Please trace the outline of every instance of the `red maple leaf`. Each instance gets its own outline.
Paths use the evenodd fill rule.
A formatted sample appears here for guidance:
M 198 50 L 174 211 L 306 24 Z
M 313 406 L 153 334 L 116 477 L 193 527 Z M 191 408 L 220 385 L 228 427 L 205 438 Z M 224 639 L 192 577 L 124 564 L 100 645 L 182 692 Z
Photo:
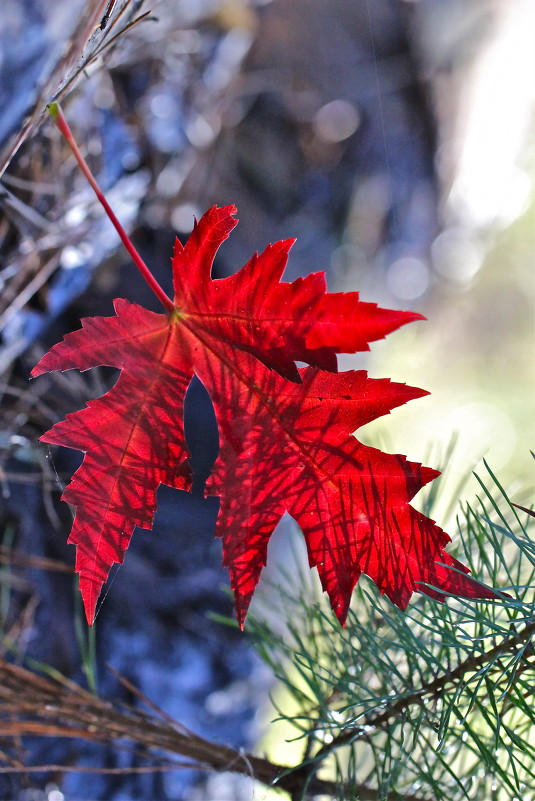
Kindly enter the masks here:
M 77 545 L 76 566 L 88 621 L 93 622 L 98 597 L 113 563 L 122 561 L 135 526 L 151 528 L 156 506 L 156 491 L 160 483 L 187 490 L 192 484 L 183 427 L 184 396 L 195 372 L 213 400 L 219 428 L 220 453 L 206 491 L 221 497 L 216 533 L 223 538 L 225 564 L 229 567 L 241 626 L 265 561 L 268 540 L 281 515 L 287 510 L 303 528 L 311 566 L 316 566 L 338 619 L 344 623 L 354 585 L 363 571 L 399 606 L 404 607 L 415 590 L 443 599 L 443 592 L 469 597 L 496 597 L 465 574 L 463 567 L 443 550 L 450 538 L 429 519 L 412 508 L 408 501 L 438 472 L 360 444 L 350 432 L 395 407 L 427 393 L 385 380 L 369 380 L 364 372 L 337 373 L 336 354 L 369 349 L 369 343 L 422 316 L 409 312 L 385 310 L 359 300 L 357 293 L 327 293 L 322 272 L 286 284 L 281 279 L 292 240 L 272 244 L 229 278 L 213 280 L 210 275 L 214 256 L 235 225 L 235 207 L 213 208 L 199 220 L 185 247 L 177 240 L 172 264 L 175 295 L 173 311 L 160 315 L 123 300 L 115 300 L 115 317 L 83 319 L 81 330 L 69 334 L 46 354 L 32 372 L 33 377 L 51 371 L 107 365 L 122 369 L 116 385 L 106 394 L 54 426 L 41 440 L 84 451 L 86 456 L 62 497 L 78 509 L 69 541 Z M 298 371 L 296 359 L 311 366 Z

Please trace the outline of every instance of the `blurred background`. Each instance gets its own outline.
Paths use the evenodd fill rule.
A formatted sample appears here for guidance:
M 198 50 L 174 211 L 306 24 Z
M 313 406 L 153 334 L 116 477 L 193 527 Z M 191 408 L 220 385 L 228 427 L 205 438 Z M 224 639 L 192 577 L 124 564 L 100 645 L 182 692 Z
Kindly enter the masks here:
M 364 300 L 423 313 L 429 321 L 415 323 L 356 357 L 341 357 L 340 365 L 425 388 L 432 394 L 365 428 L 363 440 L 442 469 L 443 526 L 454 532 L 454 505 L 477 491 L 471 473 L 485 458 L 518 503 L 532 503 L 535 381 L 533 147 L 535 5 L 529 0 L 166 0 L 150 3 L 137 0 L 4 0 L 0 14 L 0 455 L 2 563 L 0 598 L 3 655 L 19 661 L 37 660 L 83 682 L 95 662 L 99 691 L 134 701 L 103 666 L 110 663 L 171 715 L 201 734 L 236 746 L 251 745 L 261 736 L 262 706 L 271 682 L 242 636 L 210 619 L 209 612 L 231 614 L 219 545 L 212 537 L 217 503 L 161 488 L 154 533 L 136 531 L 124 565 L 114 574 L 97 620 L 96 658 L 82 626 L 71 573 L 73 550 L 65 545 L 72 517 L 58 495 L 79 462 L 77 453 L 41 447 L 37 437 L 59 419 L 106 389 L 115 378 L 107 369 L 47 376 L 29 384 L 29 372 L 40 356 L 85 316 L 111 313 L 111 299 L 122 296 L 158 310 L 56 130 L 43 116 L 44 103 L 58 96 L 80 145 L 111 204 L 163 287 L 170 288 L 170 258 L 174 235 L 187 236 L 194 221 L 212 204 L 236 203 L 240 223 L 217 258 L 216 275 L 229 275 L 270 241 L 297 236 L 286 278 L 325 269 L 331 290 L 358 290 Z M 0 777 L 0 795 L 28 801 L 251 798 L 247 782 L 180 772 L 150 775 L 88 776 L 73 774 Z M 27 762 L 135 767 L 136 755 L 48 741 L 24 743 Z M 198 471 L 207 473 L 218 449 L 212 411 L 201 385 L 191 386 L 187 428 Z

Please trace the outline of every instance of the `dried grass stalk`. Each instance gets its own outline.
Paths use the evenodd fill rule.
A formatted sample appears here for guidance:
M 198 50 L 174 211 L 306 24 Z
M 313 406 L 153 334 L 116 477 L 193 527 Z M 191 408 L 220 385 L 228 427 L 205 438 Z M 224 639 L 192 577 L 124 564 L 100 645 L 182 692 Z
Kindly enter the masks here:
M 229 771 L 249 776 L 269 786 L 275 786 L 292 794 L 302 792 L 304 776 L 302 770 L 272 763 L 268 760 L 200 737 L 162 714 L 148 713 L 132 706 L 99 698 L 68 680 L 56 681 L 0 659 L 0 737 L 17 739 L 26 735 L 37 737 L 63 737 L 113 745 L 118 748 L 125 743 L 135 744 L 137 754 L 155 764 L 141 768 L 145 771 L 190 768 L 222 772 Z M 0 752 L 0 772 L 70 771 L 77 768 L 56 765 L 26 766 Z M 307 794 L 336 794 L 335 783 L 314 778 L 307 785 Z M 364 788 L 369 795 L 361 795 L 362 798 L 376 798 L 375 792 Z M 170 761 L 171 756 L 182 757 L 180 762 Z M 129 768 L 116 772 L 131 772 Z

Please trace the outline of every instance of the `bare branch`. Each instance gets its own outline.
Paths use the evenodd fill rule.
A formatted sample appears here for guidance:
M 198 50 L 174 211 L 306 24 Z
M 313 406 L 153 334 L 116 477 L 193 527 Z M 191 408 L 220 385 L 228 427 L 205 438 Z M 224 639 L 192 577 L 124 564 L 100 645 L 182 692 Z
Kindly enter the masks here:
M 0 736 L 16 738 L 26 735 L 73 738 L 120 747 L 125 741 L 134 743 L 138 754 L 154 764 L 128 770 L 132 772 L 144 772 L 190 768 L 215 771 L 229 771 L 249 776 L 264 784 L 286 792 L 296 799 L 319 795 L 336 796 L 340 789 L 334 781 L 320 779 L 310 773 L 310 766 L 292 767 L 273 763 L 266 759 L 199 737 L 170 719 L 146 713 L 129 705 L 118 704 L 95 696 L 70 681 L 61 683 L 0 660 Z M 26 766 L 4 754 L 0 754 L 0 773 L 70 770 L 77 770 L 68 765 Z M 363 785 L 353 789 L 363 801 L 379 801 L 376 789 Z M 414 796 L 405 796 L 394 793 L 389 795 L 387 801 L 425 801 Z M 162 752 L 187 759 L 179 762 L 162 758 Z M 93 772 L 114 772 L 107 768 Z M 128 772 L 121 768 L 115 772 Z

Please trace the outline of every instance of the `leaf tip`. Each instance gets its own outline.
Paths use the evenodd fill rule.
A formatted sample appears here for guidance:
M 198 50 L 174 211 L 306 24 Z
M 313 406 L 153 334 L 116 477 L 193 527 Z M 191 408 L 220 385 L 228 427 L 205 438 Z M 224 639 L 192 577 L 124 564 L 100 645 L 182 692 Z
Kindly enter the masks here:
M 178 237 L 175 237 L 174 247 L 173 251 L 173 255 L 172 259 L 176 259 L 180 257 L 184 251 L 184 247 L 182 243 Z
M 427 318 L 423 315 L 417 312 L 403 310 L 398 312 L 397 311 L 398 319 L 397 328 L 402 327 L 406 325 L 414 322 L 423 321 L 427 321 Z
M 237 214 L 238 210 L 236 205 L 234 204 L 230 204 L 225 207 L 220 207 L 221 210 L 227 212 L 229 216 L 233 216 Z
M 247 598 L 239 594 L 237 590 L 235 590 L 235 612 L 238 625 L 240 630 L 244 631 L 245 622 L 250 602 L 252 596 L 251 592 Z
M 33 379 L 51 371 L 49 365 L 48 367 L 50 356 L 50 351 L 46 352 L 33 368 L 30 373 L 30 379 Z
M 244 605 L 237 600 L 235 606 L 236 616 L 239 628 L 242 632 L 244 630 L 246 615 L 247 617 L 248 605 L 244 607 Z
M 345 629 L 353 590 L 355 582 L 352 582 L 352 586 L 350 587 L 341 588 L 334 594 L 327 589 L 325 590 L 328 594 L 331 607 L 341 627 Z
M 80 591 L 82 598 L 86 619 L 89 626 L 92 627 L 94 623 L 96 615 L 96 606 L 100 593 L 101 585 L 96 585 L 94 581 L 85 579 L 81 576 L 80 581 Z

